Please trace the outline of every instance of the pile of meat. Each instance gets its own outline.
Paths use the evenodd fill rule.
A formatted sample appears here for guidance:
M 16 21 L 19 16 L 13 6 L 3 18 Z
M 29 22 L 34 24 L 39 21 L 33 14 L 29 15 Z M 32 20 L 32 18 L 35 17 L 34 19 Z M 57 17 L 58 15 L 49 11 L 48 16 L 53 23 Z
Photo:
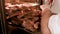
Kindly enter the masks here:
M 35 31 L 35 30 L 39 29 L 40 25 L 40 17 L 41 17 L 40 13 L 41 13 L 38 3 L 29 3 L 17 4 L 12 5 L 11 3 L 6 3 L 5 6 L 6 12 L 5 13 L 8 24 L 14 26 L 18 26 L 26 29 L 31 31 Z

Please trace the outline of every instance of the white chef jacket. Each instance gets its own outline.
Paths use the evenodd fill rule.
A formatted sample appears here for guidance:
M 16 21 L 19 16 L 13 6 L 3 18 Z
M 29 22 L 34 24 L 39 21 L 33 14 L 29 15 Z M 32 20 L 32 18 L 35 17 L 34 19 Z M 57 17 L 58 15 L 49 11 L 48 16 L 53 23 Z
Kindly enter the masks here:
M 49 20 L 48 25 L 49 28 L 51 32 L 51 34 L 60 34 L 60 14 L 56 15 L 52 15 Z

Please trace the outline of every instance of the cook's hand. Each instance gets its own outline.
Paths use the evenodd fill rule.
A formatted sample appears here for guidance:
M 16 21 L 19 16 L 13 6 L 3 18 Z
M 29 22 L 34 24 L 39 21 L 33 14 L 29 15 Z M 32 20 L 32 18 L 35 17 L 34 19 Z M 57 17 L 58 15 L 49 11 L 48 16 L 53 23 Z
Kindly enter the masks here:
M 50 34 L 50 32 L 48 28 L 48 22 L 51 15 L 52 14 L 50 10 L 49 6 L 45 5 L 41 5 L 43 6 L 40 6 L 42 10 L 42 14 L 40 15 L 42 15 L 41 20 L 41 30 L 42 34 Z
M 50 6 L 48 5 L 41 5 L 40 7 L 42 10 L 42 14 L 40 15 L 45 16 L 50 16 L 51 15 Z
M 41 5 L 40 7 L 42 10 L 49 9 L 50 9 L 50 5 Z

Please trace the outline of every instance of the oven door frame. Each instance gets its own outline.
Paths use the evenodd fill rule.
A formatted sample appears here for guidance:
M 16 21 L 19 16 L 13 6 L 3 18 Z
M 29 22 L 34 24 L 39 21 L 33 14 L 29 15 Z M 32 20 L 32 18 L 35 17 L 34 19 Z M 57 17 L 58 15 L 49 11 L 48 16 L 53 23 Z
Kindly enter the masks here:
M 0 15 L 1 19 L 0 17 L 1 21 L 0 23 L 1 23 L 2 34 L 8 34 L 7 29 L 7 24 L 5 18 L 5 0 L 0 0 Z

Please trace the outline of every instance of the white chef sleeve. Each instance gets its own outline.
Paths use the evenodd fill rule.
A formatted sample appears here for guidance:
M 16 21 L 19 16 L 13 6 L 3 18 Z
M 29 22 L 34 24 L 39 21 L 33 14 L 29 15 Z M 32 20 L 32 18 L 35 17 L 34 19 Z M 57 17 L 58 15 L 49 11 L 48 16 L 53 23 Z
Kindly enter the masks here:
M 60 34 L 60 14 L 56 15 L 52 15 L 49 20 L 48 25 L 49 28 L 51 32 L 51 34 Z

